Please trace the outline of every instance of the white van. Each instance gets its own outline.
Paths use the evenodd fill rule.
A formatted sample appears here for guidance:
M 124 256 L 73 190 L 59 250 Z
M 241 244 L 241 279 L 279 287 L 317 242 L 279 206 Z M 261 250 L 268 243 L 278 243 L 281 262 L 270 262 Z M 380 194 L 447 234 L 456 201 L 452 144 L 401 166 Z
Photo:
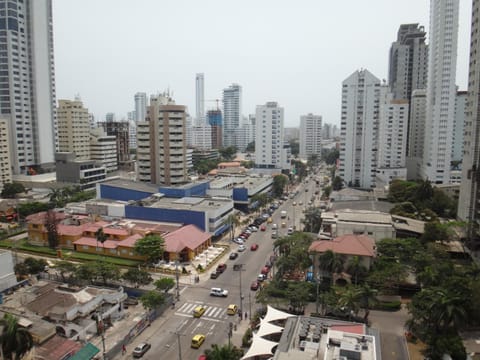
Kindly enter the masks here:
M 283 210 L 281 212 L 281 217 L 282 219 L 286 218 L 287 214 L 287 211 Z

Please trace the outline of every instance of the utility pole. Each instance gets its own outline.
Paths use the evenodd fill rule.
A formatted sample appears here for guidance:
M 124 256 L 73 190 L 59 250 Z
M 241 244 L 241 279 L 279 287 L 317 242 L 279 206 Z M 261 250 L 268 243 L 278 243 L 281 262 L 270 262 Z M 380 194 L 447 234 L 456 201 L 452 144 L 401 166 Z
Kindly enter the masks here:
M 251 298 L 251 294 L 249 291 L 249 320 L 251 320 L 252 316 L 252 307 Z
M 179 281 L 178 261 L 178 252 L 176 255 L 175 267 L 176 279 L 176 292 L 177 302 L 180 298 Z
M 239 272 L 239 280 L 240 306 L 240 319 L 244 318 L 243 317 L 243 298 L 242 287 L 242 283 L 241 272 L 242 274 L 244 264 L 236 264 L 236 266 Z
M 182 356 L 181 345 L 180 336 L 184 336 L 184 334 L 181 334 L 178 330 L 170 333 L 177 335 L 178 351 L 178 359 L 181 360 L 182 360 Z
M 233 332 L 233 322 L 229 322 L 228 339 L 228 345 L 230 348 L 231 344 L 231 339 Z
M 105 339 L 105 326 L 103 321 L 103 317 L 102 313 L 98 312 L 97 313 L 97 329 L 98 331 L 98 327 L 101 326 L 100 330 L 101 340 L 102 338 L 103 354 L 103 360 L 106 360 L 106 356 Z

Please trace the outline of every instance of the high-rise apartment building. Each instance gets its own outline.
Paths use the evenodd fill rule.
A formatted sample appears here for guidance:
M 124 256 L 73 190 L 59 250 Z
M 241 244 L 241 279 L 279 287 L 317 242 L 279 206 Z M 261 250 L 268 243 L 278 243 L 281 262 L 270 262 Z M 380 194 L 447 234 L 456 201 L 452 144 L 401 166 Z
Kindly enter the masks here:
M 257 105 L 256 110 L 255 121 L 256 125 L 255 132 L 255 165 L 257 168 L 278 169 L 282 168 L 282 156 L 284 141 L 283 142 L 284 113 L 284 109 L 278 106 L 277 102 L 268 102 L 264 105 Z
M 209 110 L 207 113 L 207 121 L 211 128 L 212 149 L 217 149 L 221 148 L 223 143 L 222 140 L 222 114 L 221 110 L 217 109 L 218 110 Z
M 203 125 L 205 122 L 205 109 L 204 86 L 204 74 L 202 73 L 197 73 L 196 76 L 196 121 L 197 125 Z
M 310 156 L 315 155 L 320 159 L 322 146 L 322 140 L 323 136 L 322 131 L 322 117 L 319 115 L 309 114 L 300 116 L 300 139 L 299 154 L 302 159 L 308 159 Z
M 89 143 L 90 139 L 90 117 L 87 108 L 83 107 L 82 101 L 78 100 L 59 100 L 57 110 L 58 140 L 59 148 L 59 152 L 69 152 L 75 154 L 76 159 L 81 160 L 86 160 L 90 159 L 90 147 Z
M 457 91 L 455 99 L 454 123 L 453 127 L 452 146 L 452 152 L 451 159 L 452 163 L 461 163 L 463 158 L 464 127 L 466 119 L 466 105 L 468 97 L 467 96 L 467 91 Z
M 137 147 L 137 129 L 136 122 L 133 120 L 129 120 L 129 148 L 132 149 L 136 149 Z
M 419 26 L 418 22 L 413 24 L 402 24 L 399 29 L 397 35 L 397 40 L 392 45 L 390 49 L 389 66 L 389 79 L 390 90 L 393 94 L 393 99 L 403 99 L 410 100 L 411 94 L 413 90 L 426 88 L 428 63 L 428 46 L 425 42 L 426 38 L 426 33 L 423 26 Z
M 380 105 L 382 89 L 380 80 L 367 70 L 358 70 L 342 82 L 342 97 L 341 120 L 339 171 L 340 177 L 350 186 L 365 188 L 375 187 L 375 182 L 377 163 L 378 139 L 378 131 L 380 111 Z
M 191 146 L 196 149 L 204 150 L 212 148 L 212 131 L 210 125 L 204 123 L 203 125 L 199 125 L 191 127 L 192 135 Z
M 142 92 L 139 92 L 134 95 L 135 107 L 135 118 L 136 122 L 141 121 L 145 121 L 146 115 L 147 105 L 148 107 L 147 101 L 147 97 L 146 93 Z
M 433 184 L 450 183 L 450 171 L 455 104 L 456 86 L 455 82 L 456 74 L 457 52 L 458 19 L 459 15 L 459 0 L 431 0 L 430 11 L 430 32 L 429 55 L 426 114 L 425 128 L 429 130 L 425 132 L 425 141 L 421 177 L 430 180 Z
M 407 179 L 411 180 L 415 180 L 420 178 L 423 154 L 424 150 L 425 129 L 426 109 L 426 89 L 420 89 L 412 91 L 410 102 L 409 127 L 408 143 L 407 148 Z
M 254 115 L 250 114 L 248 117 L 244 117 L 241 127 L 237 128 L 236 133 L 236 145 L 240 152 L 244 152 L 249 144 L 255 140 L 255 132 L 256 124 Z
M 129 160 L 130 157 L 129 152 L 130 147 L 129 138 L 130 134 L 129 123 L 128 121 L 112 121 L 110 122 L 102 122 L 98 123 L 99 128 L 101 126 L 108 136 L 114 136 L 116 140 L 117 159 L 117 163 L 121 164 Z
M 240 127 L 240 125 L 242 114 L 242 89 L 240 85 L 234 84 L 223 90 L 223 106 L 224 110 L 223 137 L 223 147 L 235 146 L 237 145 L 236 140 L 236 129 Z
M 117 153 L 117 145 L 115 136 L 107 135 L 103 128 L 99 127 L 90 131 L 90 159 L 94 161 L 101 166 L 105 167 L 107 172 L 112 172 L 118 170 Z
M 186 123 L 186 107 L 183 105 L 176 105 L 174 101 L 167 95 L 159 95 L 150 97 L 150 104 L 147 110 L 147 115 L 145 121 L 137 122 L 137 180 L 156 184 L 169 185 L 178 185 L 187 182 L 187 174 Z
M 468 97 L 466 111 L 466 120 L 464 126 L 464 144 L 462 170 L 462 176 L 458 206 L 458 218 L 468 223 L 468 241 L 467 245 L 471 245 L 474 240 L 478 245 L 479 237 L 480 203 L 480 110 L 480 61 L 478 61 L 478 55 L 480 52 L 480 0 L 474 0 L 472 6 L 470 55 L 468 85 Z
M 41 167 L 47 170 L 53 170 L 55 162 L 54 155 L 57 146 L 55 110 L 55 91 L 52 16 L 52 7 L 51 0 L 10 0 L 0 2 L 0 46 L 1 50 L 0 65 L 1 69 L 0 76 L 0 112 L 3 118 L 9 118 L 11 163 L 14 174 L 26 173 L 30 168 Z
M 11 162 L 10 155 L 10 149 L 9 124 L 9 120 L 5 118 L 0 117 L 0 190 L 3 188 L 3 184 L 12 182 Z

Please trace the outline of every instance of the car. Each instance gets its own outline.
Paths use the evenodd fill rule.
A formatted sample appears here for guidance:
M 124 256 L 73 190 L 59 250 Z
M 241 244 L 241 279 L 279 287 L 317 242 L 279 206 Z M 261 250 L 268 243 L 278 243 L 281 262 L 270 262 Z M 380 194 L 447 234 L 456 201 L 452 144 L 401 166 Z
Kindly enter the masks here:
M 296 206 L 297 205 L 295 201 L 291 204 L 294 206 Z
M 282 228 L 285 228 L 286 226 L 286 222 L 282 222 L 281 225 Z
M 294 230 L 293 227 L 289 227 L 287 231 L 288 236 L 289 235 L 293 234 Z
M 253 291 L 259 290 L 258 289 L 260 285 L 258 281 L 253 281 L 251 284 L 250 289 Z
M 252 231 L 247 228 L 242 232 L 250 235 L 252 234 Z
M 258 248 L 258 244 L 254 243 L 253 245 L 252 243 L 250 250 L 252 251 L 256 251 Z
M 216 272 L 212 272 L 210 275 L 210 279 L 215 279 L 219 277 L 220 273 Z
M 261 274 L 267 275 L 269 273 L 270 269 L 268 266 L 264 266 L 261 271 Z
M 271 234 L 271 238 L 273 239 L 277 239 L 278 237 L 278 232 L 275 230 L 273 230 Z
M 198 349 L 204 342 L 206 338 L 206 336 L 202 334 L 197 334 L 193 336 L 191 342 L 191 348 L 193 348 Z
M 277 227 L 279 226 L 275 223 L 273 223 L 272 226 L 272 230 L 279 228 Z
M 250 236 L 250 234 L 244 232 L 242 233 L 241 233 L 239 237 L 246 239 L 248 239 Z
M 140 343 L 139 345 L 134 348 L 133 353 L 132 352 L 133 357 L 137 358 L 141 357 L 151 348 L 151 344 L 147 343 Z
M 202 305 L 199 305 L 195 307 L 192 312 L 194 318 L 199 318 L 205 313 L 206 309 L 206 307 Z
M 266 226 L 264 225 L 263 224 L 260 228 L 261 231 L 266 231 Z
M 244 244 L 244 240 L 241 238 L 235 238 L 234 237 L 233 242 L 237 244 L 242 245 Z
M 231 254 L 230 252 L 229 258 L 230 260 L 234 260 L 238 257 L 238 253 L 236 252 L 232 252 Z
M 249 226 L 249 228 L 252 232 L 256 232 L 258 231 L 258 227 L 257 226 L 252 224 L 252 225 Z
M 210 296 L 223 297 L 227 297 L 228 295 L 228 290 L 227 290 L 220 288 L 211 288 L 210 295 Z
M 241 252 L 245 251 L 246 249 L 245 245 L 242 244 L 238 246 L 238 251 Z
M 236 315 L 238 311 L 238 309 L 237 305 L 233 304 L 230 304 L 227 309 L 227 315 Z
M 268 225 L 269 224 L 273 222 L 273 220 L 270 216 L 267 220 Z
M 204 354 L 203 354 L 199 356 L 198 359 L 199 360 L 207 360 L 207 356 Z
M 301 202 L 300 200 L 298 204 L 300 205 L 298 206 L 300 206 L 304 205 L 303 204 L 302 200 Z
M 264 222 L 265 221 L 270 217 L 270 214 L 269 213 L 265 213 L 261 216 Z
M 217 266 L 216 271 L 218 273 L 222 273 L 226 270 L 227 266 L 227 264 L 223 263 L 221 263 Z
M 262 282 L 267 279 L 267 275 L 263 274 L 259 274 L 257 278 L 257 281 Z

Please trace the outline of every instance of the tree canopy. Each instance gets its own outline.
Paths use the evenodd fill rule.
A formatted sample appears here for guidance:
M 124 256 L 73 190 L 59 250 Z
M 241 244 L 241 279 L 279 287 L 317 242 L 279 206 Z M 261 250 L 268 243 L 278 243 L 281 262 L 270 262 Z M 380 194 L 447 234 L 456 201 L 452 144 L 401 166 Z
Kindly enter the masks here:
M 17 194 L 25 192 L 25 188 L 24 187 L 21 183 L 14 182 L 12 183 L 4 183 L 3 186 L 2 193 L 1 191 L 0 196 L 3 198 L 15 198 Z
M 274 195 L 274 196 L 279 197 L 284 193 L 285 189 L 286 186 L 288 182 L 288 178 L 284 175 L 275 175 L 273 179 L 272 191 Z
M 156 263 L 163 258 L 164 246 L 164 239 L 159 235 L 155 234 L 151 234 L 140 239 L 135 243 L 134 247 L 134 251 L 138 254 L 146 257 L 148 263 L 152 264 Z

